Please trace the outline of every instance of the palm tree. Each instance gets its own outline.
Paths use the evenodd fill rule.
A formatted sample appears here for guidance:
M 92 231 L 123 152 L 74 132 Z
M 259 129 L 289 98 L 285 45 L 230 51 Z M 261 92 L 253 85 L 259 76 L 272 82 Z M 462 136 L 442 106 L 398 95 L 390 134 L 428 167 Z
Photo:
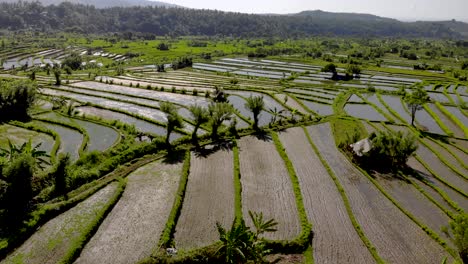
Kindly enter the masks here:
M 217 250 L 217 254 L 221 254 L 225 259 L 225 263 L 235 264 L 244 262 L 247 259 L 249 251 L 249 246 L 251 243 L 251 233 L 249 229 L 243 221 L 238 225 L 234 220 L 230 230 L 227 230 L 222 227 L 220 223 L 216 223 L 220 239 L 222 243 L 221 247 Z
M 262 110 L 264 110 L 265 104 L 263 100 L 263 96 L 250 96 L 250 97 L 246 99 L 246 101 L 245 108 L 251 111 L 253 115 L 254 121 L 253 128 L 256 130 L 258 130 L 258 118 Z
M 210 122 L 212 131 L 211 135 L 213 139 L 217 139 L 218 135 L 217 133 L 219 128 L 224 121 L 229 120 L 230 120 L 234 112 L 234 109 L 232 105 L 228 103 L 224 102 L 222 103 L 213 103 L 209 105 L 208 110 L 210 118 Z
M 167 130 L 166 138 L 165 143 L 166 141 L 166 146 L 170 147 L 170 134 L 177 128 L 183 128 L 183 121 L 179 114 L 177 112 L 177 108 L 172 103 L 166 102 L 162 102 L 160 105 L 160 109 L 162 112 L 166 114 L 167 122 L 166 126 Z
M 22 154 L 27 154 L 31 156 L 35 160 L 36 164 L 39 169 L 45 169 L 44 163 L 46 165 L 50 165 L 50 162 L 47 161 L 46 158 L 50 158 L 46 151 L 38 150 L 43 143 L 38 143 L 37 145 L 33 146 L 31 138 L 26 142 L 21 145 L 22 146 L 17 146 L 8 139 L 8 148 L 0 148 L 0 156 L 4 157 L 8 160 L 11 161 L 15 158 Z
M 192 141 L 197 145 L 198 145 L 197 132 L 200 126 L 208 122 L 209 120 L 209 113 L 207 109 L 201 106 L 197 105 L 192 105 L 189 109 L 190 112 L 193 119 L 194 125 L 194 130 L 192 133 Z

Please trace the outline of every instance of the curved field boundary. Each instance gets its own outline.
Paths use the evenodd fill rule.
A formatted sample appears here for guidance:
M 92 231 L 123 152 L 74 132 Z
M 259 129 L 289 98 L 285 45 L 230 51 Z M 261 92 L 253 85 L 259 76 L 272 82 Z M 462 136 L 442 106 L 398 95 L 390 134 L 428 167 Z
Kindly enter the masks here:
M 308 141 L 303 128 L 294 128 L 279 134 L 279 138 L 285 147 L 285 151 L 294 167 L 297 178 L 300 185 L 302 200 L 306 211 L 307 217 L 313 225 L 314 236 L 313 239 L 313 252 L 314 260 L 318 263 L 345 263 L 352 259 L 357 263 L 371 263 L 375 261 L 368 249 L 357 233 L 348 215 L 340 193 L 323 165 L 317 155 L 308 144 L 303 143 Z
M 235 198 L 233 182 L 234 175 L 233 156 L 233 152 L 230 150 L 219 149 L 214 153 L 203 156 L 196 153 L 192 153 L 191 158 L 191 165 L 189 177 L 183 205 L 174 236 L 176 248 L 191 249 L 206 246 L 215 242 L 219 239 L 219 235 L 216 226 L 217 221 L 224 227 L 230 226 L 235 217 L 234 213 L 235 209 L 234 204 Z
M 286 100 L 287 100 L 285 104 L 289 109 L 293 109 L 298 111 L 302 114 L 307 114 L 308 112 L 294 97 L 284 94 L 283 94 L 278 93 L 271 96 L 276 99 L 276 100 L 284 103 L 285 101 Z
M 53 130 L 60 135 L 61 141 L 61 146 L 59 150 L 60 153 L 69 153 L 72 160 L 79 159 L 81 146 L 85 136 L 76 130 L 60 125 L 53 123 L 41 121 L 33 121 L 33 122 L 46 127 L 51 130 Z
M 248 211 L 263 212 L 265 219 L 274 218 L 279 224 L 277 227 L 277 232 L 267 234 L 266 238 L 272 240 L 291 240 L 295 238 L 300 234 L 301 228 L 293 187 L 290 181 L 290 177 L 282 159 L 276 150 L 275 145 L 271 142 L 263 141 L 252 136 L 248 136 L 239 140 L 241 181 L 242 185 L 242 204 L 244 219 L 248 215 Z M 251 219 L 246 219 L 247 224 L 251 226 Z
M 41 133 L 47 134 L 53 137 L 55 141 L 54 145 L 51 150 L 50 153 L 52 163 L 55 163 L 57 158 L 57 154 L 61 145 L 61 139 L 59 134 L 53 130 L 49 129 L 45 127 L 39 126 L 37 124 L 29 123 L 24 123 L 17 121 L 12 121 L 8 124 L 15 126 L 33 131 Z
M 89 135 L 85 129 L 80 126 L 71 123 L 60 121 L 62 120 L 55 120 L 48 118 L 39 117 L 35 117 L 34 120 L 40 121 L 46 123 L 48 123 L 69 128 L 78 132 L 83 135 L 83 139 L 79 149 L 79 153 L 80 155 L 86 150 L 89 140 Z
M 127 176 L 127 187 L 121 198 L 114 208 L 101 225 L 97 232 L 85 247 L 75 263 L 135 263 L 150 256 L 154 247 L 157 243 L 170 213 L 182 167 L 182 164 L 166 164 L 160 161 L 156 161 L 139 168 Z
M 70 263 L 76 254 L 86 242 L 88 237 L 99 224 L 118 199 L 123 190 L 116 182 L 109 185 L 87 199 L 66 212 L 51 220 L 44 225 L 20 247 L 5 259 L 2 263 L 22 263 L 22 262 L 43 264 L 44 263 Z
M 435 261 L 433 260 L 441 261 L 446 254 L 445 250 L 439 245 L 404 214 L 389 200 L 383 197 L 375 185 L 370 182 L 368 178 L 361 174 L 335 147 L 330 125 L 329 123 L 309 127 L 308 130 L 310 135 L 328 163 L 332 165 L 332 168 L 343 185 L 344 189 L 350 198 L 350 204 L 357 219 L 360 222 L 364 232 L 380 254 L 386 261 L 394 263 L 430 263 Z

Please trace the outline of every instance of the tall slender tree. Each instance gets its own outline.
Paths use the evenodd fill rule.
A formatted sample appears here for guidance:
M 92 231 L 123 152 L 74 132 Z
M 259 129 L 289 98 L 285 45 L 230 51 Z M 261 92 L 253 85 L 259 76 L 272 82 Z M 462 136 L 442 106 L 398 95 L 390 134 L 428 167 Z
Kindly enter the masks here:
M 231 119 L 234 112 L 234 109 L 232 105 L 228 103 L 224 102 L 222 103 L 214 103 L 210 104 L 208 108 L 210 119 L 210 123 L 212 131 L 211 130 L 211 135 L 213 139 L 217 139 L 218 137 L 218 129 L 224 121 L 229 120 Z
M 179 114 L 178 114 L 176 106 L 174 104 L 167 102 L 162 102 L 160 106 L 160 110 L 164 113 L 165 113 L 167 120 L 166 126 L 167 130 L 166 138 L 165 143 L 166 141 L 166 146 L 170 147 L 170 134 L 177 128 L 183 128 L 183 121 Z
M 209 114 L 208 109 L 198 105 L 192 105 L 189 109 L 190 112 L 193 119 L 194 125 L 194 129 L 192 133 L 192 140 L 197 146 L 198 144 L 198 140 L 197 133 L 200 126 L 208 122 L 209 120 Z
M 405 97 L 405 100 L 410 110 L 411 114 L 411 125 L 414 126 L 414 122 L 416 117 L 416 112 L 422 109 L 424 104 L 425 104 L 430 101 L 430 99 L 427 93 L 422 87 L 418 86 L 417 86 L 413 92 L 409 94 Z
M 246 99 L 246 101 L 245 108 L 251 111 L 253 115 L 254 121 L 253 128 L 258 131 L 258 120 L 259 116 L 264 109 L 265 105 L 263 98 L 263 96 L 250 96 L 250 97 Z

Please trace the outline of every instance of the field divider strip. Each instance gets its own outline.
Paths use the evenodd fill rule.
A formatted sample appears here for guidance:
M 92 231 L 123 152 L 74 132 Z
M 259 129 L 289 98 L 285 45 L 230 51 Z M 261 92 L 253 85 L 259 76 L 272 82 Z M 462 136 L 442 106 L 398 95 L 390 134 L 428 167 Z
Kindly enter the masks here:
M 105 219 L 106 217 L 112 210 L 122 196 L 126 187 L 127 179 L 119 178 L 118 181 L 118 186 L 113 197 L 109 201 L 96 215 L 96 217 L 92 223 L 88 226 L 87 226 L 83 235 L 68 251 L 63 258 L 59 263 L 64 264 L 70 264 L 74 262 L 79 256 L 81 252 L 85 246 L 97 231 L 99 227 Z
M 368 172 L 361 168 L 351 161 L 349 159 L 347 155 L 341 150 L 340 151 L 353 165 L 357 169 L 366 177 L 367 177 L 378 190 L 393 204 L 404 214 L 412 221 L 418 226 L 428 235 L 447 251 L 451 255 L 456 259 L 457 255 L 456 251 L 448 246 L 447 242 L 440 237 L 440 236 L 427 226 L 425 224 L 421 223 L 419 219 L 418 219 L 397 202 L 394 198 L 383 189 L 377 181 L 368 174 Z
M 79 149 L 79 154 L 82 155 L 86 149 L 88 145 L 89 141 L 89 135 L 85 129 L 78 125 L 73 124 L 58 120 L 54 120 L 49 118 L 45 118 L 35 117 L 32 119 L 35 120 L 43 122 L 57 125 L 71 129 L 77 131 L 84 136 L 83 137 L 82 143 Z
M 437 174 L 438 173 L 435 173 L 423 159 L 417 155 L 415 157 L 430 173 L 441 182 L 453 190 L 460 194 L 466 198 L 468 198 L 468 195 L 466 194 L 462 191 L 448 182 Z
M 302 232 L 295 240 L 300 243 L 301 246 L 305 246 L 305 250 L 308 246 L 308 242 L 313 238 L 312 229 L 313 224 L 309 222 L 304 204 L 301 190 L 299 180 L 297 176 L 293 165 L 286 152 L 284 147 L 281 142 L 277 133 L 273 131 L 269 134 L 271 134 L 272 138 L 277 150 L 284 162 L 288 172 L 293 188 L 295 196 L 296 203 L 302 228 Z
M 395 121 L 393 117 L 381 109 L 376 105 L 373 103 L 369 101 L 363 96 L 362 97 L 361 93 L 357 93 L 357 94 L 364 102 L 372 107 L 379 113 L 385 117 L 389 122 L 394 123 Z
M 182 174 L 179 181 L 179 186 L 175 198 L 173 206 L 163 231 L 160 238 L 159 245 L 153 250 L 153 254 L 158 252 L 160 248 L 168 247 L 172 246 L 173 242 L 173 236 L 179 216 L 180 216 L 183 203 L 185 196 L 190 170 L 191 153 L 188 149 L 185 154 L 184 162 L 182 170 Z
M 385 262 L 382 257 L 381 258 L 376 249 L 371 242 L 366 236 L 363 231 L 359 223 L 355 217 L 345 191 L 339 180 L 330 166 L 323 157 L 317 147 L 313 142 L 306 128 L 302 127 L 304 131 L 310 145 L 328 172 L 328 173 L 334 182 L 337 188 L 340 193 L 347 211 L 347 213 L 357 233 L 369 251 L 376 261 L 376 262 L 380 264 L 384 264 Z
M 406 179 L 422 194 L 430 201 L 445 213 L 449 218 L 454 219 L 455 216 L 454 213 L 448 210 L 444 207 L 431 196 L 422 188 L 409 176 L 407 176 L 404 174 L 401 175 Z
M 441 190 L 437 187 L 428 181 L 424 179 L 420 179 L 422 180 L 416 178 L 416 179 L 429 187 L 439 194 L 452 208 L 459 212 L 463 212 L 463 209 L 460 208 L 457 203 L 453 202 L 446 194 L 446 193 Z M 450 218 L 453 218 L 453 213 L 447 210 L 441 205 L 431 196 L 412 179 L 408 175 L 404 177 L 409 180 L 414 187 L 430 200 L 432 202 L 437 206 L 443 210 Z M 380 129 L 371 122 L 368 122 L 368 124 L 378 131 Z M 384 126 L 385 129 L 390 130 L 384 123 L 380 123 Z M 414 170 L 413 171 L 417 174 Z
M 233 152 L 234 174 L 234 183 L 235 199 L 234 203 L 235 207 L 235 220 L 239 224 L 242 220 L 243 222 L 242 201 L 242 190 L 241 177 L 240 168 L 239 149 L 237 143 L 238 142 L 234 140 Z
M 61 140 L 60 135 L 56 132 L 50 129 L 33 124 L 30 123 L 28 124 L 16 121 L 10 121 L 8 124 L 19 127 L 29 130 L 41 133 L 47 134 L 53 137 L 53 138 L 55 142 L 50 154 L 51 158 L 51 163 L 55 163 L 57 160 L 57 153 L 61 145 Z
M 438 102 L 435 102 L 436 107 L 453 122 L 459 127 L 463 130 L 464 133 L 466 138 L 468 138 L 468 129 L 465 124 L 456 117 L 446 109 L 443 105 Z
M 459 171 L 457 168 L 453 167 L 453 165 L 447 161 L 447 159 L 443 157 L 440 153 L 427 143 L 420 139 L 419 141 L 426 147 L 443 163 L 451 170 L 460 176 L 465 180 L 468 180 L 468 176 Z
M 377 95 L 378 100 L 386 107 L 388 111 L 398 119 L 404 123 L 405 124 L 407 123 L 405 119 L 404 119 L 392 108 L 387 104 L 383 98 L 382 98 L 380 93 L 376 93 Z
M 428 104 L 424 104 L 423 107 L 428 113 L 435 121 L 440 128 L 449 136 L 454 136 L 454 132 L 452 131 L 443 123 L 435 112 L 426 105 Z
M 444 144 L 442 144 L 438 141 L 432 138 L 429 138 L 427 139 L 433 142 L 443 148 L 451 155 L 455 158 L 460 165 L 466 169 L 468 169 L 468 164 L 461 159 L 460 157 Z

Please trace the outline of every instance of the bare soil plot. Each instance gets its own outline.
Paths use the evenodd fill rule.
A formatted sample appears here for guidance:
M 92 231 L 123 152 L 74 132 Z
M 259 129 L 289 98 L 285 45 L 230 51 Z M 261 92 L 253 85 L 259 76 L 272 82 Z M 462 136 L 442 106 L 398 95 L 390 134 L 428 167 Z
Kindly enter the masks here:
M 265 219 L 273 218 L 279 223 L 277 232 L 267 234 L 267 239 L 282 240 L 291 240 L 298 236 L 301 230 L 295 198 L 290 177 L 286 169 L 284 162 L 277 151 L 275 146 L 272 141 L 264 141 L 252 136 L 242 138 L 239 142 L 240 152 L 240 164 L 242 191 L 242 202 L 244 219 L 250 226 L 250 220 L 248 215 L 248 211 L 263 212 Z
M 349 162 L 338 150 L 335 145 L 330 125 L 327 123 L 319 125 L 308 127 L 309 134 L 325 159 L 329 164 L 343 186 L 348 196 L 351 207 L 357 220 L 360 224 L 365 234 L 377 250 L 380 256 L 390 263 L 439 263 L 448 253 L 432 239 L 421 229 L 380 193 L 376 187 Z
M 103 209 L 115 194 L 118 184 L 112 183 L 76 206 L 46 223 L 23 244 L 1 263 L 28 263 L 32 264 L 59 263 L 66 254 L 84 235 L 85 230 L 96 221 L 96 214 Z
M 172 208 L 182 168 L 182 163 L 168 164 L 157 161 L 140 168 L 129 175 L 126 190 L 117 204 L 101 225 L 96 233 L 83 250 L 75 263 L 134 263 L 150 255 L 158 242 Z
M 230 227 L 234 218 L 234 192 L 233 179 L 234 175 L 233 160 L 233 151 L 220 149 L 214 153 L 207 156 L 202 156 L 192 152 L 191 159 L 191 165 L 187 188 L 181 213 L 176 227 L 175 240 L 177 248 L 190 249 L 205 246 L 217 241 L 219 237 L 216 226 L 217 221 L 225 227 Z
M 301 188 L 304 205 L 308 215 L 309 221 L 313 224 L 314 239 L 313 237 L 314 260 L 318 263 L 371 263 L 376 262 L 358 235 L 351 222 L 338 189 L 318 157 L 309 144 L 302 128 L 293 128 L 279 135 L 287 154 L 294 166 Z

